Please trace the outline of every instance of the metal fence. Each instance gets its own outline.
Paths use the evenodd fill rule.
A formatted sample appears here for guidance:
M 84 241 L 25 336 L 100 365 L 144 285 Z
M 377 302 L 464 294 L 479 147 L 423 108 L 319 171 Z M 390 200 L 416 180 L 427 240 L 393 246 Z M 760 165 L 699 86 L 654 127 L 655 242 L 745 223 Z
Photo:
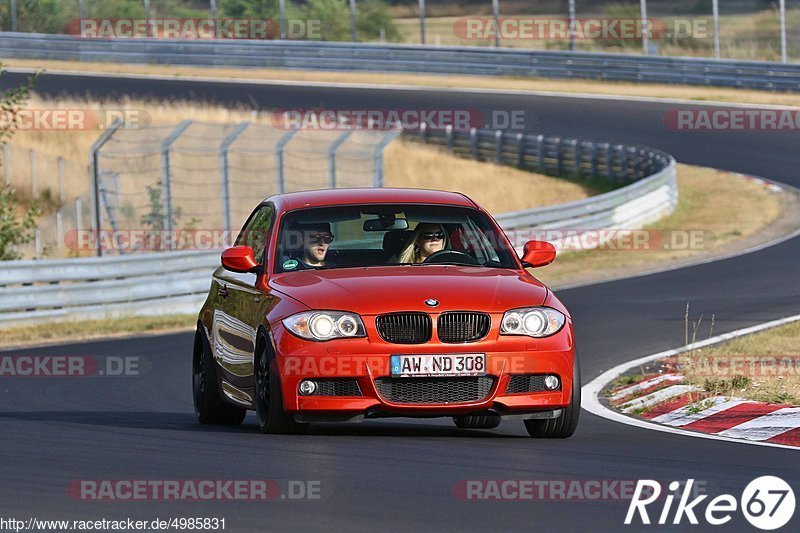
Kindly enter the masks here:
M 449 129 L 433 131 L 406 132 L 406 136 L 430 144 L 437 145 L 462 156 L 556 176 L 605 181 L 616 189 L 608 193 L 569 203 L 499 214 L 495 217 L 506 232 L 514 231 L 514 244 L 521 253 L 526 234 L 517 230 L 570 229 L 574 230 L 613 229 L 635 229 L 656 221 L 674 210 L 678 201 L 676 162 L 671 155 L 647 147 L 594 142 L 586 140 L 522 133 L 511 133 L 500 130 L 485 130 L 471 129 L 468 133 Z M 558 248 L 561 243 L 553 242 Z
M 506 231 L 527 228 L 615 228 L 636 229 L 672 211 L 677 203 L 675 160 L 667 154 L 637 146 L 621 146 L 528 134 L 509 134 L 502 132 L 474 130 L 467 132 L 447 130 L 406 133 L 410 138 L 451 149 L 457 154 L 548 173 L 562 173 L 610 180 L 621 187 L 610 192 L 572 203 L 497 215 L 497 220 Z M 159 253 L 40 261 L 6 261 L 0 271 L 0 327 L 56 320 L 106 318 L 121 316 L 196 312 L 206 296 L 212 269 L 219 264 L 219 251 L 175 251 Z M 203 189 L 198 185 L 192 198 L 203 200 Z M 264 194 L 251 194 L 248 208 Z M 141 159 L 141 147 L 131 152 Z M 215 193 L 213 204 L 219 204 L 219 195 Z
M 451 74 L 579 79 L 703 85 L 785 91 L 800 91 L 800 64 L 630 55 L 468 47 L 427 47 L 423 46 L 289 41 L 227 41 L 223 40 L 191 41 L 147 39 L 116 40 L 112 39 L 82 39 L 61 35 L 2 33 L 0 37 L 0 57 L 47 60 L 95 61 L 140 64 L 165 64 L 191 66 L 241 68 L 279 68 L 342 71 L 409 72 Z
M 256 201 L 276 193 L 325 188 L 383 186 L 383 151 L 386 145 L 400 134 L 399 130 L 346 129 L 316 130 L 285 129 L 258 123 L 221 124 L 186 120 L 180 124 L 128 129 L 117 123 L 103 134 L 91 149 L 95 218 L 92 227 L 102 235 L 111 235 L 115 240 L 124 232 L 144 231 L 172 236 L 178 230 L 212 230 L 218 233 L 238 229 L 252 210 Z M 140 241 L 137 245 L 127 242 L 105 240 L 97 249 L 101 253 L 125 253 L 139 251 L 153 251 L 152 242 Z M 157 242 L 155 250 L 168 249 L 178 244 L 168 239 Z
M 90 228 L 92 209 L 88 192 L 89 174 L 87 166 L 65 158 L 39 152 L 12 144 L 4 144 L 2 150 L 2 171 L 4 184 L 13 188 L 17 198 L 22 204 L 29 205 L 33 199 L 38 203 L 41 211 L 33 241 L 27 244 L 19 245 L 16 251 L 25 257 L 41 258 L 67 255 L 69 251 L 67 244 L 67 236 L 79 230 Z

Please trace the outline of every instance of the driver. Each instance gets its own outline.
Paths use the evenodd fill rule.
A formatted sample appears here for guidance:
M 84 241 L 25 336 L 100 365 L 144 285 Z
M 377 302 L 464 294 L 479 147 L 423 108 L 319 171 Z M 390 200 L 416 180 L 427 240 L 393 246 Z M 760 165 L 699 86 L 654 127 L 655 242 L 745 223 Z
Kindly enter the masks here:
M 399 256 L 398 263 L 421 263 L 434 253 L 445 249 L 446 237 L 446 233 L 442 225 L 429 223 L 420 223 L 416 227 Z
M 301 231 L 302 237 L 302 250 L 299 258 L 283 257 L 281 261 L 284 270 L 294 270 L 300 268 L 308 268 L 331 267 L 335 266 L 327 257 L 330 244 L 335 239 L 332 233 L 330 223 L 324 223 L 302 224 L 298 224 L 297 228 Z

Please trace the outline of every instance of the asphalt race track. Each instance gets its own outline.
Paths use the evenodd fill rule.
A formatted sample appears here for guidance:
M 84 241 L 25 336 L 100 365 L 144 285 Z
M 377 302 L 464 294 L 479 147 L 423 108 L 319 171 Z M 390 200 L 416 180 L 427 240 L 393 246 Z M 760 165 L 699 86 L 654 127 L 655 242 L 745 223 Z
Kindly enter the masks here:
M 584 413 L 576 436 L 563 442 L 529 439 L 520 422 L 506 422 L 492 431 L 458 430 L 449 421 L 375 420 L 358 425 L 316 425 L 309 436 L 266 436 L 258 433 L 252 414 L 239 429 L 202 428 L 193 417 L 190 381 L 191 333 L 12 351 L 16 354 L 139 356 L 144 370 L 141 378 L 3 379 L 0 409 L 1 515 L 60 519 L 225 517 L 228 530 L 424 530 L 593 531 L 622 529 L 628 501 L 493 502 L 460 500 L 452 491 L 459 480 L 514 479 L 579 480 L 699 480 L 712 497 L 727 492 L 738 499 L 747 483 L 761 475 L 777 475 L 800 489 L 800 455 L 795 451 L 685 437 L 629 427 Z M 680 161 L 757 174 L 800 187 L 800 136 L 795 132 L 766 133 L 754 132 L 689 133 L 670 131 L 663 123 L 664 113 L 685 104 L 512 95 L 278 86 L 45 75 L 36 89 L 45 94 L 193 98 L 267 108 L 382 108 L 524 110 L 527 129 L 549 133 L 646 144 L 670 152 Z M 574 316 L 584 383 L 620 362 L 683 344 L 683 319 L 686 302 L 690 302 L 693 316 L 716 314 L 715 334 L 800 313 L 800 237 L 756 253 L 675 271 L 558 292 Z M 319 500 L 255 502 L 87 502 L 71 498 L 65 489 L 72 479 L 200 479 L 320 480 L 321 496 Z M 751 530 L 740 512 L 724 529 Z M 20 75 L 8 73 L 2 77 L 4 87 L 20 82 Z M 657 520 L 661 506 L 650 514 Z

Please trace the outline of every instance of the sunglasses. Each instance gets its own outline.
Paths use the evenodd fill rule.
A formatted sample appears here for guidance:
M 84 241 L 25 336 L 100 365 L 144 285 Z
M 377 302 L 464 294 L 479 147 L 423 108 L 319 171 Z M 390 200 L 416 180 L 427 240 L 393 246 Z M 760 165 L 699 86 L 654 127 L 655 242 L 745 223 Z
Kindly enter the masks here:
M 437 231 L 435 232 L 425 232 L 421 233 L 421 238 L 424 240 L 440 240 L 444 239 L 445 235 L 444 231 Z
M 311 234 L 307 236 L 307 237 L 310 242 L 315 243 L 319 243 L 321 242 L 326 244 L 330 244 L 334 240 L 334 236 L 330 234 Z

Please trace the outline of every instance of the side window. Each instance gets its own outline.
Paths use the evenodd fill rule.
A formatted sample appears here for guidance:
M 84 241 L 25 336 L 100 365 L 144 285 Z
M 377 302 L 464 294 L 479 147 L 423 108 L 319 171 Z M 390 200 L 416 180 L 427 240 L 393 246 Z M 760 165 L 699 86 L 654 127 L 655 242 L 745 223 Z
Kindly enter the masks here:
M 246 223 L 237 239 L 236 244 L 250 246 L 254 251 L 255 258 L 262 263 L 265 248 L 269 238 L 269 234 L 273 220 L 273 209 L 271 205 L 265 205 L 258 208 Z

